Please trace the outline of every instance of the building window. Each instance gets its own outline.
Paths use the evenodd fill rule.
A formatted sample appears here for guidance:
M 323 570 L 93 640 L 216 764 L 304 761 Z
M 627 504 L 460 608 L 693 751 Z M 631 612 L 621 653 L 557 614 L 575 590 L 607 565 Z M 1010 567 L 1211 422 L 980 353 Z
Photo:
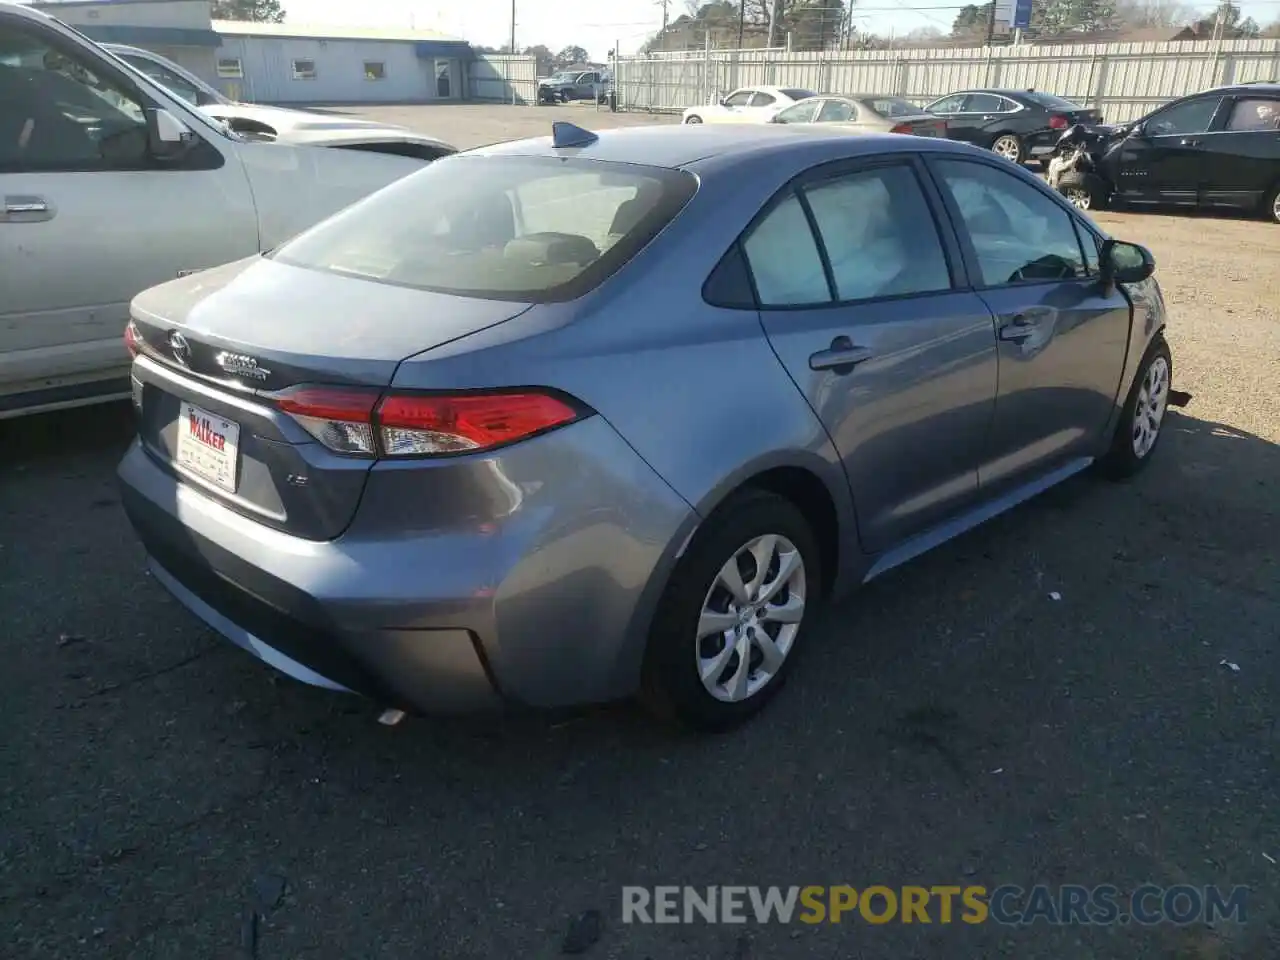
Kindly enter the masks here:
M 364 74 L 366 80 L 375 81 L 380 81 L 386 78 L 385 64 L 383 62 L 369 61 L 364 61 Z
M 242 64 L 240 58 L 224 58 L 217 61 L 217 74 L 219 78 L 228 79 L 243 79 L 243 73 Z
M 316 77 L 316 68 L 315 61 L 311 59 L 295 59 L 292 63 L 292 74 L 294 80 L 314 80 Z

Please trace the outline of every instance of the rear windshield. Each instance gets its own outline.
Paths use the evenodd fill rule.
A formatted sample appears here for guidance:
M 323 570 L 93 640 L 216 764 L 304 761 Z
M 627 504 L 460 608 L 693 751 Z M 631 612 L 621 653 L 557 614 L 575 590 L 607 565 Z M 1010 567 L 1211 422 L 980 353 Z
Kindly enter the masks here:
M 1083 109 L 1078 105 L 1060 97 L 1049 94 L 1033 92 L 1022 95 L 1027 99 L 1048 109 L 1063 111 L 1074 111 Z
M 796 101 L 816 96 L 814 92 L 805 89 L 797 88 L 782 88 L 779 92 L 791 99 Z
M 918 115 L 924 113 L 923 109 L 905 100 L 897 98 L 875 98 L 867 101 L 873 110 L 882 117 L 888 118 Z
M 665 168 L 567 158 L 457 155 L 440 160 L 368 197 L 275 250 L 270 256 L 282 263 L 396 285 L 458 295 L 525 302 L 549 302 L 573 299 L 591 290 L 629 260 L 679 212 L 696 191 L 697 180 L 687 172 Z

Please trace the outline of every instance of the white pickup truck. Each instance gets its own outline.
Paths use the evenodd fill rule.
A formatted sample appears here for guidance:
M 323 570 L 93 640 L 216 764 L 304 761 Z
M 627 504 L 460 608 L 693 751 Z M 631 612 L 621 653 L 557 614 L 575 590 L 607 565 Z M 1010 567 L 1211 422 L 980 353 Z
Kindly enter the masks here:
M 0 0 L 0 418 L 129 396 L 129 357 L 122 340 L 130 300 L 140 291 L 170 279 L 267 250 L 370 193 L 423 167 L 423 160 L 370 152 L 257 141 L 242 137 L 108 55 L 78 31 L 41 12 Z

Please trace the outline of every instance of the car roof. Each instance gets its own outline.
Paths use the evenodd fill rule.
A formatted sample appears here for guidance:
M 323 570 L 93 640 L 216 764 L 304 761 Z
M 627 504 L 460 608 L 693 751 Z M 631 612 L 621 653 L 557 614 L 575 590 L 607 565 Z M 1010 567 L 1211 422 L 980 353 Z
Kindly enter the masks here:
M 1236 84 L 1214 88 L 1202 92 L 1205 93 L 1255 93 L 1260 92 L 1272 95 L 1280 94 L 1280 82 L 1267 80 Z
M 598 131 L 595 140 L 583 146 L 555 148 L 550 136 L 505 142 L 468 151 L 476 155 L 540 156 L 551 157 L 577 156 L 592 159 L 673 168 L 683 167 L 699 161 L 730 156 L 744 157 L 809 149 L 817 155 L 824 153 L 823 146 L 839 145 L 842 156 L 852 157 L 910 150 L 923 150 L 968 153 L 975 149 L 969 144 L 943 139 L 918 140 L 897 135 L 868 135 L 855 138 L 837 130 L 824 129 L 825 125 L 798 125 L 728 124 L 672 125 L 620 128 Z

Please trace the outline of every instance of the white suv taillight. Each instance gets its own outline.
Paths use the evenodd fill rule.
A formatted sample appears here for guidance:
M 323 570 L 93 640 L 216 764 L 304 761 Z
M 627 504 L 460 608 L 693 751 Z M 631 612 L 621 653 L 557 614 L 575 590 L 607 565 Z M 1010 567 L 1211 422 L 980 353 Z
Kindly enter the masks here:
M 310 434 L 334 452 L 368 457 L 411 458 L 479 452 L 513 443 L 580 419 L 591 412 L 558 393 L 533 389 L 471 392 L 454 394 L 392 394 L 382 398 L 379 392 L 351 388 L 306 386 L 288 389 L 275 397 L 279 409 L 291 415 Z
M 124 330 L 123 337 L 125 345 L 129 353 L 131 358 L 136 357 L 139 352 L 142 338 L 139 330 L 133 320 L 129 320 Z

